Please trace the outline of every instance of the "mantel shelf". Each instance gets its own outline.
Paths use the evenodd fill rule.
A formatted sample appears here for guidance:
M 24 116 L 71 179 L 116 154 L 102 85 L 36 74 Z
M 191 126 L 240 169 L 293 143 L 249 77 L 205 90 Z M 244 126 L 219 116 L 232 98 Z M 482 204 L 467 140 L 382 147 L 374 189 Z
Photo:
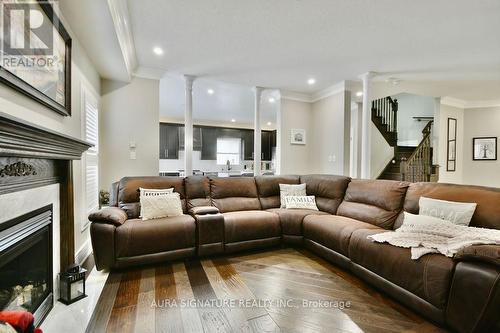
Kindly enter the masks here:
M 7 157 L 20 157 L 49 159 L 66 160 L 77 160 L 81 159 L 81 155 L 93 145 L 90 143 L 41 127 L 0 112 L 0 156 Z

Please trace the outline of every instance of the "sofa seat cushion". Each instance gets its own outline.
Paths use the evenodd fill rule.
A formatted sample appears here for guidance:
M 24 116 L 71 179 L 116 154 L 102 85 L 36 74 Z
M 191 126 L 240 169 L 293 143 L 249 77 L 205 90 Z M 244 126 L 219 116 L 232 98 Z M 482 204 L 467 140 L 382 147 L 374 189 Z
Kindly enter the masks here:
M 270 212 L 257 210 L 251 210 L 247 211 L 241 211 L 224 213 L 225 243 L 237 242 L 275 237 L 280 237 L 281 233 L 280 223 L 278 215 Z
M 318 211 L 305 209 L 289 209 L 273 208 L 266 211 L 274 213 L 278 215 L 280 220 L 282 233 L 285 235 L 303 236 L 303 230 L 302 226 L 304 218 L 309 215 L 329 215 L 331 214 L 322 211 Z
M 432 304 L 440 309 L 444 309 L 447 299 L 454 267 L 455 263 L 452 259 L 440 254 L 431 254 L 425 255 L 416 261 L 411 259 L 410 249 L 397 247 L 387 244 L 380 244 L 367 239 L 367 236 L 381 232 L 383 230 L 357 230 L 352 234 L 349 246 L 349 255 L 352 261 L 373 272 L 391 282 L 407 290 Z
M 180 249 L 190 248 L 195 246 L 195 231 L 196 227 L 194 218 L 188 215 L 181 215 L 183 216 L 169 217 L 144 221 L 140 219 L 134 219 L 128 220 L 122 225 L 116 228 L 115 240 L 116 258 L 129 257 L 147 254 L 151 254 Z
M 309 215 L 304 218 L 303 228 L 304 232 L 304 238 L 318 243 L 332 250 L 342 254 L 348 256 L 349 241 L 353 232 L 359 229 L 374 229 L 380 232 L 384 230 L 369 223 L 367 223 L 345 217 L 333 215 Z

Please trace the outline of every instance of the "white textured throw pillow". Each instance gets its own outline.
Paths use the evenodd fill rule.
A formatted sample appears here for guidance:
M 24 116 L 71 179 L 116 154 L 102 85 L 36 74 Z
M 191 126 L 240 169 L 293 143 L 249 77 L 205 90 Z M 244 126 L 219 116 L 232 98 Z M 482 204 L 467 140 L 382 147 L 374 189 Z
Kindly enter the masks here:
M 420 197 L 419 202 L 419 215 L 431 216 L 454 223 L 454 224 L 468 226 L 475 211 L 477 204 L 475 203 L 468 203 L 456 202 Z
M 402 212 L 404 213 L 404 217 L 402 225 L 405 225 L 405 227 L 413 225 L 417 225 L 420 223 L 431 223 L 436 224 L 443 223 L 443 219 L 438 218 L 433 216 L 412 214 L 407 212 Z
M 139 188 L 140 195 L 140 199 L 144 197 L 157 196 L 163 196 L 169 194 L 174 193 L 174 188 L 162 189 L 155 189 Z M 140 217 L 144 216 L 143 215 L 143 211 L 142 206 L 141 204 Z
M 139 188 L 140 192 L 140 197 L 147 196 L 159 196 L 173 193 L 174 192 L 174 188 L 162 189 L 153 189 Z
M 182 205 L 179 193 L 173 193 L 157 196 L 144 196 L 140 198 L 141 210 L 141 214 L 142 220 L 146 220 L 166 217 L 179 216 L 183 215 Z
M 315 196 L 287 196 L 283 199 L 285 199 L 285 205 L 286 209 L 303 209 L 318 210 L 316 203 Z
M 279 208 L 286 208 L 285 197 L 290 196 L 306 196 L 306 185 L 305 183 L 303 184 L 294 185 L 292 184 L 279 184 L 280 190 L 280 195 L 281 207 Z

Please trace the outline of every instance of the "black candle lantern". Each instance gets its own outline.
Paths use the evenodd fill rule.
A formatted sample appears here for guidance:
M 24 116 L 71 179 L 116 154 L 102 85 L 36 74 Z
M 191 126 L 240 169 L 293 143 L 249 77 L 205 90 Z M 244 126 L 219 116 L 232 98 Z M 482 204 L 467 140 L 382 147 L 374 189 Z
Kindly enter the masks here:
M 85 293 L 85 281 L 86 269 L 82 268 L 77 265 L 71 267 L 65 272 L 59 274 L 60 288 L 60 297 L 59 301 L 67 305 L 75 302 L 87 296 Z

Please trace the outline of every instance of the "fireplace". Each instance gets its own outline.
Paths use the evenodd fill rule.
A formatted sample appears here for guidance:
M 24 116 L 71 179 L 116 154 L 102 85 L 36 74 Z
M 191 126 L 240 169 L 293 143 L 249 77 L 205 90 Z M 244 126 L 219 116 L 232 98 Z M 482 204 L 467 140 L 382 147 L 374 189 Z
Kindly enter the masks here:
M 0 310 L 25 310 L 34 314 L 36 326 L 41 322 L 53 306 L 53 269 L 52 226 L 53 206 L 49 205 L 19 217 L 0 224 Z

